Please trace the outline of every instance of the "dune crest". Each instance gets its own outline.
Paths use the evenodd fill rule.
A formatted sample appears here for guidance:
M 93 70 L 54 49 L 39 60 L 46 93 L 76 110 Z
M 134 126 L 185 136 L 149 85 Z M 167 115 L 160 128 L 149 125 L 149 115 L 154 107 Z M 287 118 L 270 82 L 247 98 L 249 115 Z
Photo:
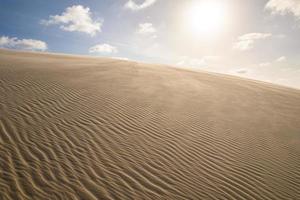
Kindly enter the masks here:
M 82 57 L 41 53 L 29 53 L 0 50 L 0 199 L 7 200 L 28 199 L 65 199 L 69 200 L 120 199 L 285 199 L 300 199 L 300 91 L 283 87 L 230 77 L 201 73 L 166 67 L 119 60 Z

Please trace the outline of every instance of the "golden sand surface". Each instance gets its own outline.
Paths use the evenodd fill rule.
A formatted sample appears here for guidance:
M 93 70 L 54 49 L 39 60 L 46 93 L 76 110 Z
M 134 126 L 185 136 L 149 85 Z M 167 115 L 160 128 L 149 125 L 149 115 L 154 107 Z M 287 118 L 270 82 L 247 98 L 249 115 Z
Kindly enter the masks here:
M 68 200 L 125 199 L 217 199 L 260 200 L 283 199 L 295 200 L 300 199 L 300 90 L 233 77 L 192 71 L 157 65 L 111 59 L 41 53 L 31 53 L 0 50 L 0 200 L 13 200 L 64 199 Z

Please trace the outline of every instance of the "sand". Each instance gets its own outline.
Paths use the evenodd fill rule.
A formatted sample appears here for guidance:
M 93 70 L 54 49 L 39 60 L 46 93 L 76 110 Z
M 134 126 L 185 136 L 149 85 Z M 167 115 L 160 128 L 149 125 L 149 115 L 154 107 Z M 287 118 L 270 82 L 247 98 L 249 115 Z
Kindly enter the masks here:
M 171 67 L 111 59 L 0 50 L 0 200 L 37 199 L 64 199 L 68 200 L 121 199 L 250 199 L 255 200 L 264 199 L 300 199 L 300 90 L 293 89 L 229 76 L 190 71 Z

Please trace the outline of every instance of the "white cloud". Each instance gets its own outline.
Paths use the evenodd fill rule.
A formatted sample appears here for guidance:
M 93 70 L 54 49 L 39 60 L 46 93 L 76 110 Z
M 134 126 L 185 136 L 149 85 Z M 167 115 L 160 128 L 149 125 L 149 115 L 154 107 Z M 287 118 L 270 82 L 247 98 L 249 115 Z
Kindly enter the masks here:
M 249 69 L 245 68 L 241 68 L 239 69 L 235 69 L 230 71 L 229 73 L 232 74 L 236 75 L 241 74 L 239 75 L 243 74 L 247 74 L 251 71 Z
M 131 60 L 129 58 L 125 57 L 111 57 L 111 58 L 119 60 L 127 61 Z
M 39 40 L 29 39 L 19 39 L 15 37 L 9 38 L 11 37 L 3 36 L 1 37 L 0 38 L 0 47 L 4 48 L 19 49 L 24 50 L 39 51 L 43 51 L 47 50 L 47 44 L 44 42 Z
M 158 0 L 144 0 L 143 3 L 137 3 L 133 0 L 129 0 L 125 5 L 125 9 L 126 8 L 133 10 L 141 10 L 146 8 L 150 6 L 156 2 Z
M 300 1 L 298 0 L 269 0 L 265 7 L 266 10 L 270 10 L 272 14 L 277 14 L 282 15 L 291 14 L 300 19 Z
M 105 44 L 99 44 L 97 45 L 96 45 L 90 48 L 89 51 L 91 53 L 101 53 L 108 54 L 117 53 L 118 51 L 117 47 L 111 46 L 113 45 Z
M 253 40 L 264 39 L 272 36 L 272 34 L 270 33 L 249 33 L 244 35 L 243 35 L 239 37 L 239 40 Z
M 141 23 L 138 28 L 137 33 L 146 35 L 148 34 L 152 34 L 156 33 L 156 30 L 152 23 Z
M 274 36 L 277 38 L 282 39 L 283 39 L 287 37 L 285 34 L 279 34 Z
M 213 62 L 217 61 L 221 58 L 217 56 L 205 56 L 201 58 L 190 58 L 186 56 L 183 57 L 182 56 L 176 64 L 177 66 L 194 67 L 203 67 L 208 65 Z
M 233 45 L 233 48 L 239 50 L 244 51 L 248 50 L 253 49 L 255 41 L 258 40 L 262 40 L 270 37 L 273 35 L 270 33 L 250 33 L 243 35 L 239 37 L 237 42 Z
M 180 59 L 176 64 L 178 66 L 194 67 L 201 67 L 205 65 L 206 64 L 204 60 L 202 59 L 192 58 L 184 57 Z
M 234 44 L 233 48 L 241 51 L 244 51 L 252 49 L 254 46 L 254 40 L 241 40 L 243 41 L 239 41 Z
M 282 56 L 278 58 L 271 62 L 267 62 L 261 63 L 258 65 L 261 67 L 266 67 L 271 65 L 275 63 L 276 62 L 284 62 L 288 59 L 284 56 Z
M 260 63 L 259 66 L 262 67 L 266 67 L 271 65 L 271 63 L 269 62 L 263 62 L 265 63 Z
M 50 15 L 49 20 L 43 20 L 40 22 L 44 25 L 60 25 L 60 29 L 71 32 L 77 31 L 86 33 L 92 36 L 94 36 L 97 32 L 101 32 L 102 23 L 101 21 L 93 20 L 91 16 L 92 14 L 87 6 L 86 8 L 81 5 L 73 5 L 75 6 L 67 7 L 65 10 L 61 15 L 57 15 L 51 16 Z
M 275 60 L 278 62 L 283 62 L 287 60 L 288 59 L 284 56 L 282 56 L 277 59 Z

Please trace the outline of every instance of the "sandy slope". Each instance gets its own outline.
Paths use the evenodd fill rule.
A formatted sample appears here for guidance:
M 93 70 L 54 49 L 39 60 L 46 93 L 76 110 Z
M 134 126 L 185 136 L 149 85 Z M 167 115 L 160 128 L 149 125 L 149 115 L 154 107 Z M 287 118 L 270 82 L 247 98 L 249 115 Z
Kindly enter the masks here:
M 156 66 L 116 60 L 15 52 L 0 50 L 0 199 L 68 199 L 213 199 L 300 199 L 300 91 L 226 76 L 205 74 L 160 66 Z

